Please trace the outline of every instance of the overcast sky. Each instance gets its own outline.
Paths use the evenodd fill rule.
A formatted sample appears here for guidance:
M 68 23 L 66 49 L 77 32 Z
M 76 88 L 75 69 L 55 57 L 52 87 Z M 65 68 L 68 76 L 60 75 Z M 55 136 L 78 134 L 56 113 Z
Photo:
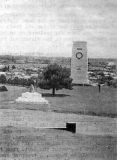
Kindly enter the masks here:
M 72 47 L 73 41 L 87 41 L 88 57 L 104 57 L 117 58 L 117 0 L 65 0 L 20 0 L 18 3 L 18 0 L 1 0 L 0 7 L 0 53 L 19 53 L 24 54 L 28 52 L 39 52 L 43 53 L 48 56 L 71 56 L 72 52 Z

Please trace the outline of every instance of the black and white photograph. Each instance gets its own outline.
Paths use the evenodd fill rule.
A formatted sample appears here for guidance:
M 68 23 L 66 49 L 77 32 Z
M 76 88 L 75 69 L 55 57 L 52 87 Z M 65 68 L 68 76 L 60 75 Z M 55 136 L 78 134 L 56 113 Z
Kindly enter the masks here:
M 0 160 L 117 160 L 117 0 L 28 0 L 0 0 Z

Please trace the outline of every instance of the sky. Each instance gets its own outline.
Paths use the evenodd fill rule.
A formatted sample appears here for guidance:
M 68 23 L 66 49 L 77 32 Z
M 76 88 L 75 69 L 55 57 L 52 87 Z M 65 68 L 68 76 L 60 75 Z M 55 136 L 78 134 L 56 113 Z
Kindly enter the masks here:
M 42 55 L 47 56 L 61 56 L 68 57 L 72 55 L 72 49 L 73 41 L 87 41 L 87 53 L 89 58 L 117 58 L 117 0 L 65 0 L 19 0 L 0 0 L 0 54 L 27 55 L 31 55 L 38 56 Z

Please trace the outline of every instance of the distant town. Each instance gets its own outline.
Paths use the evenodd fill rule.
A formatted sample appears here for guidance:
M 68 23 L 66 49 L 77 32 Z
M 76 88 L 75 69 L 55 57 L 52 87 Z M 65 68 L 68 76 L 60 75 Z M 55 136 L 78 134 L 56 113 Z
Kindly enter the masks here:
M 7 81 L 10 79 L 18 78 L 25 79 L 31 79 L 35 81 L 43 71 L 44 67 L 45 67 L 49 64 L 54 63 L 56 63 L 62 66 L 70 69 L 71 63 L 71 58 L 69 57 L 44 57 L 26 56 L 19 56 L 5 55 L 1 55 L 0 58 L 0 75 L 2 75 L 6 76 Z M 94 84 L 98 82 L 99 76 L 103 76 L 108 78 L 109 76 L 110 80 L 117 80 L 117 74 L 116 63 L 115 59 L 97 59 L 89 58 L 88 61 L 88 77 L 90 84 Z M 105 85 L 105 82 L 101 82 L 104 83 Z

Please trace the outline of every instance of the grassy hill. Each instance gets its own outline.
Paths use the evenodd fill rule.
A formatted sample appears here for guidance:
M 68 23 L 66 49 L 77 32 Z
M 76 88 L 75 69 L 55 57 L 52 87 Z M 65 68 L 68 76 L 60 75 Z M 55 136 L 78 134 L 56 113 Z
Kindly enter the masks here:
M 91 135 L 76 133 L 74 134 L 70 132 L 61 129 L 34 128 L 32 127 L 28 128 L 8 126 L 0 126 L 0 159 L 5 159 L 5 160 L 9 159 L 32 160 L 66 160 L 115 160 L 117 157 L 117 136 L 107 136 Z M 100 94 L 97 87 L 85 87 L 81 86 L 81 87 L 77 86 L 72 90 L 61 90 L 55 93 L 58 94 L 54 97 L 51 96 L 51 91 L 43 90 L 38 88 L 37 91 L 43 94 L 44 97 L 50 101 L 51 106 L 51 110 L 57 112 L 69 113 L 82 114 L 87 114 L 116 117 L 117 115 L 117 94 L 117 90 L 113 88 L 105 87 L 105 86 L 101 88 Z M 0 108 L 30 109 L 47 111 L 49 107 L 41 107 L 38 105 L 33 105 L 10 103 L 20 96 L 22 92 L 28 91 L 28 89 L 22 87 L 12 86 L 6 86 L 9 92 L 0 92 Z M 9 115 L 5 117 L 9 117 Z
M 102 86 L 101 88 L 101 92 L 99 93 L 97 87 L 87 86 L 76 86 L 72 89 L 74 90 L 67 90 L 65 89 L 57 91 L 55 97 L 52 97 L 51 92 L 51 90 L 45 90 L 38 88 L 37 91 L 38 92 L 42 94 L 50 103 L 51 107 L 50 105 L 51 110 L 55 112 L 68 113 L 82 114 L 97 115 L 102 116 L 117 117 L 117 89 L 105 86 Z M 8 90 L 8 92 L 1 92 L 0 95 L 0 108 L 8 108 L 27 109 L 34 109 L 46 111 L 48 110 L 48 107 L 47 106 L 45 107 L 37 105 L 18 104 L 14 103 L 15 104 L 8 103 L 11 101 L 13 101 L 20 96 L 21 96 L 21 93 L 29 90 L 26 88 L 14 86 L 15 87 L 9 86 L 7 86 Z

